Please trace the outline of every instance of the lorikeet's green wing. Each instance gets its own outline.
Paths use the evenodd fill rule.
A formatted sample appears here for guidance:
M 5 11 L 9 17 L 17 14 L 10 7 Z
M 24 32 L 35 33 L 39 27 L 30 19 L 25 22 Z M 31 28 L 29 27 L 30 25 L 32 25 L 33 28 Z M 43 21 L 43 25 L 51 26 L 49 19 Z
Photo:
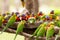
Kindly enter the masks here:
M 51 40 L 49 38 L 53 36 L 54 32 L 54 25 L 52 25 L 47 29 L 46 36 L 46 40 Z
M 55 25 L 59 27 L 60 27 L 60 20 L 59 20 L 55 22 Z
M 6 30 L 9 26 L 13 25 L 16 19 L 16 15 L 14 14 L 15 15 L 11 16 L 10 20 L 9 18 L 7 25 L 6 23 L 6 28 L 5 26 L 1 33 Z
M 16 19 L 16 15 L 13 15 L 8 21 L 7 25 L 5 26 L 9 26 L 8 27 L 14 24 Z
M 38 33 L 37 31 L 37 37 L 42 36 L 44 35 L 42 34 L 44 34 L 46 30 L 45 31 L 45 27 L 41 27 L 41 29 L 39 29 Z
M 38 40 L 38 37 L 41 36 L 41 37 L 44 36 L 44 35 L 46 31 L 45 26 L 47 26 L 43 24 L 43 25 L 39 30 L 37 33 L 36 38 L 36 40 Z
M 31 40 L 32 37 L 37 35 L 37 33 L 39 30 L 43 25 L 41 23 L 38 27 L 29 39 L 30 40 Z
M 33 34 L 34 37 L 42 26 L 42 23 L 35 31 Z
M 33 36 L 36 36 L 38 31 L 39 31 L 41 27 L 46 25 L 46 23 L 42 23 L 44 24 L 40 24 L 33 34 Z
M 0 28 L 2 25 L 2 21 L 3 17 L 1 15 L 0 17 Z
M 15 40 L 18 34 L 23 31 L 24 25 L 24 21 L 22 21 L 18 24 L 16 34 L 14 40 Z

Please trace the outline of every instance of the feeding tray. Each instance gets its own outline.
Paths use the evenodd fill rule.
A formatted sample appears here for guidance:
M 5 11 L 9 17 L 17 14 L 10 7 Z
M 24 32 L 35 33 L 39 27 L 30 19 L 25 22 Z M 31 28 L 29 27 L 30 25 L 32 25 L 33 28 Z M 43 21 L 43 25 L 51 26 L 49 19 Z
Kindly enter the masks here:
M 32 28 L 36 28 L 43 22 L 38 21 L 39 22 L 31 23 L 25 23 L 25 27 L 23 28 L 34 29 Z M 15 22 L 12 26 L 14 26 L 9 28 L 15 28 L 16 29 L 19 22 Z M 5 23 L 2 25 L 6 25 L 6 23 Z

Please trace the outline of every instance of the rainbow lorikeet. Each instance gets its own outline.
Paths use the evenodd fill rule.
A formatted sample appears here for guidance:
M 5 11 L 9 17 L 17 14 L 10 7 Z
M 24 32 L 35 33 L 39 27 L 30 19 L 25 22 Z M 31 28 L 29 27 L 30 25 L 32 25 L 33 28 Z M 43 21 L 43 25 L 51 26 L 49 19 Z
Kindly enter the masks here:
M 16 15 L 14 14 L 15 15 L 11 16 L 6 25 L 6 27 L 4 27 L 4 28 L 1 32 L 1 33 L 7 29 L 9 27 L 14 24 L 14 23 L 16 19 Z
M 25 22 L 26 21 L 22 21 L 18 24 L 16 34 L 14 40 L 15 40 L 18 34 L 23 31 L 24 26 Z
M 54 25 L 49 25 L 51 26 L 47 29 L 46 36 L 46 40 L 50 40 L 50 37 L 52 37 L 54 33 Z

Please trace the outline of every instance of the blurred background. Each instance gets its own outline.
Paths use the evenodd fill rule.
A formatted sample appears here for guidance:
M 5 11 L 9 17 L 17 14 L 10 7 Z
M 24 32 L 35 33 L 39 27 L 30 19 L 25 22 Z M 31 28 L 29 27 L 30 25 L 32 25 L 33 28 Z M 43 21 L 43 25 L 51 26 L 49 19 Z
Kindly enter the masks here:
M 0 13 L 3 13 L 7 11 L 11 12 L 14 11 L 16 12 L 17 11 L 21 12 L 22 10 L 20 9 L 23 9 L 21 0 L 0 0 Z M 60 9 L 60 0 L 38 0 L 39 2 L 39 11 L 42 11 L 47 13 L 47 10 L 49 13 L 50 10 L 55 9 Z

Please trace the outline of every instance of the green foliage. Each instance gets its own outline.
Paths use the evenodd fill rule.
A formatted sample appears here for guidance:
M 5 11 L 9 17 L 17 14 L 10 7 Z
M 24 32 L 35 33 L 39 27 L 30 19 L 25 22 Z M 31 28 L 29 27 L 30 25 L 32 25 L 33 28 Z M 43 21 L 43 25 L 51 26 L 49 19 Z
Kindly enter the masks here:
M 56 9 L 54 11 L 55 15 L 60 15 L 60 10 Z

